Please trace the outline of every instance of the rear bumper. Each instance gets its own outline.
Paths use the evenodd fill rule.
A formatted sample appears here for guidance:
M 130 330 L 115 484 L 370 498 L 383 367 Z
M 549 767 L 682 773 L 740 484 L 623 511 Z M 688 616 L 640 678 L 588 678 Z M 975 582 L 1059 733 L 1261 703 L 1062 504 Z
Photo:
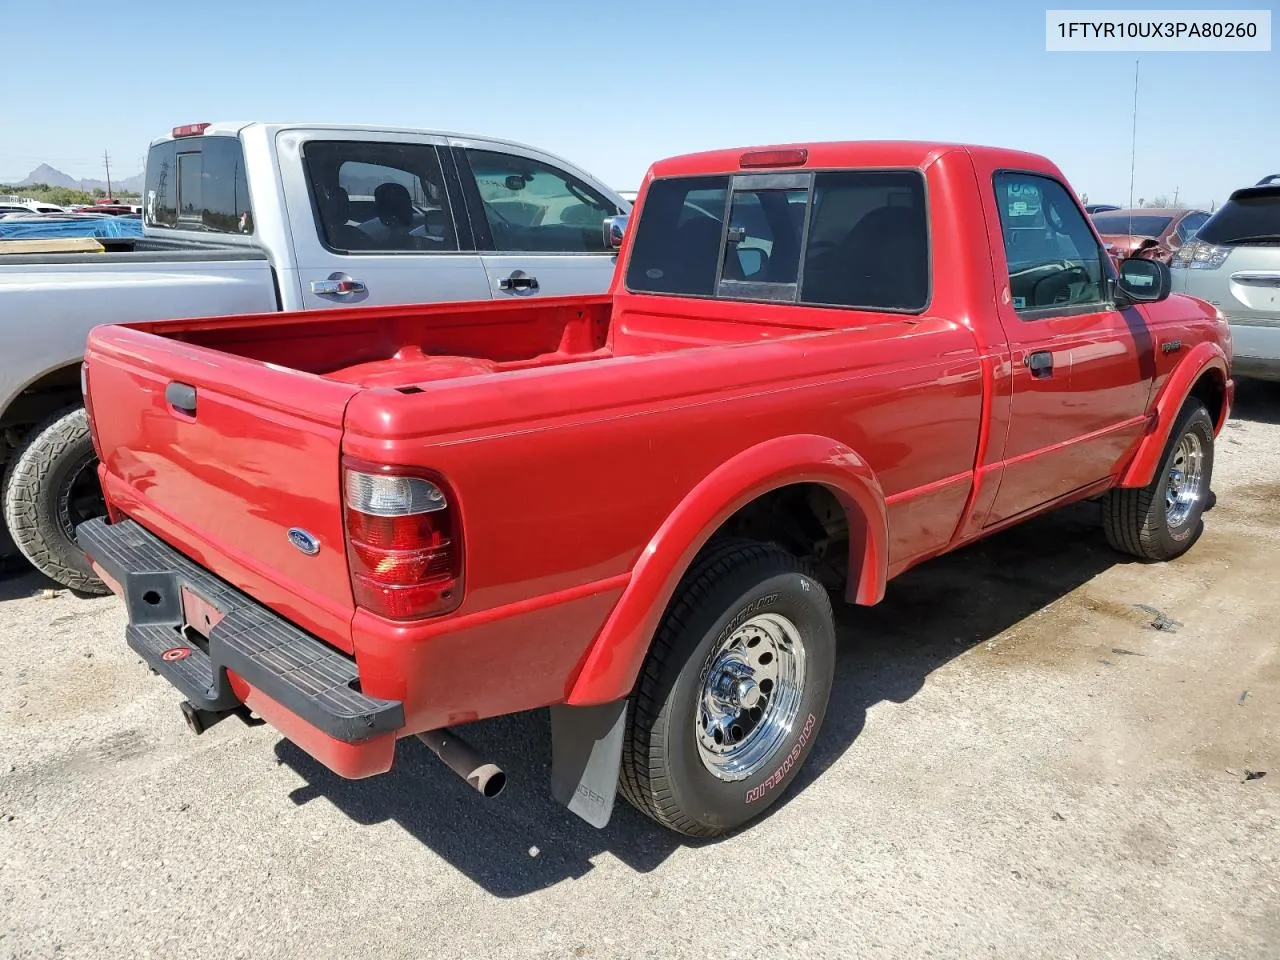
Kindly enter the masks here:
M 1280 380 L 1280 322 L 1270 321 L 1251 321 L 1240 318 L 1228 317 L 1231 329 L 1233 349 L 1233 372 L 1240 376 Z
M 77 527 L 77 539 L 96 569 L 126 604 L 129 620 L 125 635 L 130 647 L 198 709 L 223 712 L 244 704 L 337 774 L 353 778 L 384 772 L 391 767 L 396 733 L 406 723 L 401 702 L 374 698 L 359 692 L 357 666 L 350 657 L 310 635 L 183 556 L 130 519 L 109 525 L 99 518 Z

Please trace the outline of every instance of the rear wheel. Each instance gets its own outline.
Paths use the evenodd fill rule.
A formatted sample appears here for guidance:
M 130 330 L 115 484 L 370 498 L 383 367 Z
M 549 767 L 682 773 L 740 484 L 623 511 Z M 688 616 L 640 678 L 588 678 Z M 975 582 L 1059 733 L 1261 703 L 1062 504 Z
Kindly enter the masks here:
M 1118 489 L 1110 492 L 1102 499 L 1104 528 L 1109 543 L 1115 548 L 1147 560 L 1160 561 L 1173 559 L 1188 550 L 1203 533 L 1202 513 L 1212 505 L 1211 485 L 1214 453 L 1213 423 L 1204 405 L 1199 400 L 1190 400 L 1182 409 L 1172 431 L 1156 474 L 1146 487 L 1135 489 Z
M 106 509 L 96 472 L 97 461 L 84 407 L 65 408 L 32 430 L 10 462 L 3 484 L 3 510 L 10 535 L 27 560 L 48 577 L 68 587 L 87 593 L 107 593 L 107 588 L 95 574 L 75 540 L 74 529 L 79 523 L 105 514 Z
M 825 714 L 834 669 L 835 637 L 831 606 L 825 590 L 792 555 L 772 545 L 736 540 L 712 545 L 683 578 L 659 628 L 629 705 L 620 791 L 639 810 L 665 826 L 690 836 L 716 836 L 756 818 L 778 800 L 809 754 Z

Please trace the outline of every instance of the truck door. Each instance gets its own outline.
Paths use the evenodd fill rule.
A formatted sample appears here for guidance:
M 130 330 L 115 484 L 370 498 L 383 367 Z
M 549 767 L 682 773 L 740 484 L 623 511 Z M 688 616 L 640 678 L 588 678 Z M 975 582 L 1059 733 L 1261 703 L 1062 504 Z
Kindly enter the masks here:
M 1000 522 L 1101 480 L 1111 475 L 1143 431 L 1155 362 L 1150 335 L 1137 309 L 1117 310 L 1110 299 L 1107 257 L 1071 194 L 1062 183 L 1044 174 L 993 170 L 984 200 L 997 283 L 997 313 L 1009 342 L 1012 367 L 1011 415 L 1003 452 L 1004 472 L 987 524 Z
M 479 141 L 452 140 L 453 148 L 477 246 L 481 252 L 491 294 L 495 298 L 543 295 L 549 296 L 604 293 L 611 283 L 617 255 L 603 240 L 603 218 L 622 212 L 621 206 L 583 176 L 526 150 Z
M 302 309 L 489 299 L 489 285 L 469 227 L 444 146 L 444 138 L 426 135 L 360 133 L 358 139 L 334 139 L 334 132 L 286 130 L 277 135 L 277 143 L 297 269 L 296 287 Z M 281 276 L 282 288 L 290 281 Z

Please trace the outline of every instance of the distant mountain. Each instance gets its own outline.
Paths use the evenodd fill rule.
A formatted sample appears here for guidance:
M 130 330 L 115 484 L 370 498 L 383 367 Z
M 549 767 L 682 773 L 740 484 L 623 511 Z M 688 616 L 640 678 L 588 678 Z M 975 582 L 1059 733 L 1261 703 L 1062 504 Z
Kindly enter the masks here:
M 74 189 L 80 189 L 78 181 L 66 174 L 46 164 L 41 164 L 16 185 L 21 186 L 26 186 L 38 183 L 44 183 L 49 185 Z
M 47 164 L 42 163 L 14 186 L 28 186 L 41 183 L 55 186 L 81 190 L 88 192 L 107 189 L 107 181 L 87 178 L 78 180 L 63 172 Z M 139 194 L 144 186 L 144 175 L 140 173 L 133 176 L 120 179 L 112 178 L 111 188 L 117 192 Z

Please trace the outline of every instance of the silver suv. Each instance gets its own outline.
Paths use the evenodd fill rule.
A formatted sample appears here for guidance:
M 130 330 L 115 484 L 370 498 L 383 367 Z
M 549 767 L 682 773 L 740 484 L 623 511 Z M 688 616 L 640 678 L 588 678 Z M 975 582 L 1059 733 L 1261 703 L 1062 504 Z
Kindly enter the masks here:
M 1180 247 L 1171 262 L 1174 290 L 1195 296 L 1216 306 L 1230 322 L 1234 349 L 1234 371 L 1241 376 L 1280 381 L 1280 178 L 1266 178 L 1260 185 L 1234 191 L 1227 203 L 1202 226 L 1194 239 Z

